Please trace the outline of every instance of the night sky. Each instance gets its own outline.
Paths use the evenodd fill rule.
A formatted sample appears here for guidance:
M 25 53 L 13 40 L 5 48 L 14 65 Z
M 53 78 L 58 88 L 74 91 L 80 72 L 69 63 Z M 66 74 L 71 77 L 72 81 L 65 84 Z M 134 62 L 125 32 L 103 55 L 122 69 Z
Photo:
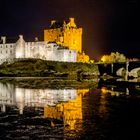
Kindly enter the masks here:
M 10 38 L 16 37 L 20 34 L 23 34 L 26 41 L 33 40 L 36 35 L 39 39 L 43 40 L 43 30 L 49 27 L 51 19 L 60 20 L 67 20 L 71 17 L 74 17 L 76 23 L 78 27 L 83 27 L 83 50 L 93 59 L 100 59 L 102 55 L 107 54 L 118 51 L 118 52 L 123 53 L 129 58 L 135 57 L 140 58 L 140 22 L 139 20 L 140 16 L 140 12 L 138 4 L 138 0 L 86 0 L 25 0 L 0 0 L 0 36 L 4 35 Z

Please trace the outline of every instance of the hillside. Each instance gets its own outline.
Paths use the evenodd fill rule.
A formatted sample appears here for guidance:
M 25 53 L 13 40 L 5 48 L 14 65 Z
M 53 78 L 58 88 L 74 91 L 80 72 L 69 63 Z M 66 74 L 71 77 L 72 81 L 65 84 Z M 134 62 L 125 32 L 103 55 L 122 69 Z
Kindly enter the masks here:
M 0 77 L 53 77 L 58 78 L 58 77 L 70 79 L 74 79 L 89 78 L 99 75 L 98 66 L 94 64 L 84 63 L 75 63 L 61 62 L 47 61 L 39 59 L 22 59 L 18 60 L 15 60 L 12 64 L 4 63 L 1 65 L 0 66 Z

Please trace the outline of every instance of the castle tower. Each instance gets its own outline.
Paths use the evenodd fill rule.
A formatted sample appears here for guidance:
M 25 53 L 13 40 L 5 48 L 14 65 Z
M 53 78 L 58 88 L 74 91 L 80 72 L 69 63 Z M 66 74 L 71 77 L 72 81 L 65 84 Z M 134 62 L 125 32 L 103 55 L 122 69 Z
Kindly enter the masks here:
M 19 39 L 16 43 L 16 47 L 15 56 L 17 58 L 25 58 L 25 42 L 22 35 L 19 35 Z
M 76 51 L 81 53 L 82 51 L 82 28 L 77 28 L 76 24 L 75 23 L 74 18 L 69 18 L 69 22 L 68 23 L 64 21 L 65 22 L 58 22 L 54 20 L 51 21 L 51 25 L 49 29 L 44 30 L 44 41 L 56 42 L 62 45 L 62 46 L 66 46 L 71 50 L 76 50 Z

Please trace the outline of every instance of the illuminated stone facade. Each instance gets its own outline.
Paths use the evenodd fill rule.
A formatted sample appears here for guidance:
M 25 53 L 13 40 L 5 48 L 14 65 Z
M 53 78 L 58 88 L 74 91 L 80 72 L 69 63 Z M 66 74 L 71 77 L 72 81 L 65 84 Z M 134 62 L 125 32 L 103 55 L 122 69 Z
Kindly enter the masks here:
M 72 99 L 67 102 L 58 104 L 54 107 L 46 106 L 44 109 L 44 116 L 48 118 L 59 119 L 59 120 L 63 120 L 64 124 L 64 125 L 68 125 L 69 127 L 65 128 L 71 130 L 75 130 L 76 128 L 77 123 L 82 121 L 83 120 L 82 107 L 83 109 L 82 103 L 82 99 L 84 95 L 88 92 L 89 92 L 89 89 L 78 89 L 76 93 L 78 93 L 75 95 L 77 95 L 75 99 Z
M 30 42 L 25 42 L 22 35 L 20 35 L 18 41 L 15 43 L 6 43 L 6 38 L 4 37 L 2 37 L 2 42 L 0 45 L 0 64 L 1 64 L 6 61 L 8 62 L 12 61 L 16 58 L 37 58 L 45 60 L 56 61 L 72 62 L 76 62 L 77 60 L 76 51 L 74 50 L 69 50 L 68 48 L 58 45 L 59 44 L 43 41 L 38 42 L 40 41 Z
M 45 60 L 57 61 L 72 62 L 89 62 L 89 56 L 85 54 L 82 50 L 82 28 L 77 28 L 76 24 L 75 23 L 74 18 L 69 18 L 69 22 L 65 22 L 61 23 L 60 22 L 52 21 L 51 24 L 50 29 L 44 30 L 44 41 L 25 42 L 22 35 L 20 35 L 19 40 L 12 43 L 6 42 L 6 37 L 1 37 L 0 44 L 0 64 L 1 64 L 6 61 L 11 62 L 9 61 L 13 61 L 16 58 L 39 58 Z
M 61 102 L 67 102 L 67 101 L 76 99 L 77 95 L 77 90 L 75 89 L 36 89 L 20 88 L 15 86 L 11 84 L 6 84 L 0 83 L 0 108 L 1 106 L 3 107 L 7 105 L 16 105 L 18 108 L 20 113 L 22 114 L 24 109 L 24 107 L 43 107 L 44 109 L 44 106 L 55 106 L 55 105 L 60 103 Z
M 50 22 L 52 23 L 51 24 L 50 29 L 48 29 L 44 30 L 44 41 L 54 41 L 63 46 L 67 46 L 70 50 L 76 50 L 77 54 L 77 61 L 82 62 L 88 62 L 89 60 L 89 56 L 85 55 L 82 51 L 82 28 L 77 28 L 77 27 L 74 21 L 74 18 L 70 18 L 68 24 L 66 21 L 62 22 L 58 22 L 54 20 Z
M 52 120 L 52 127 L 53 125 L 53 120 L 56 119 L 62 121 L 63 125 L 64 125 L 63 129 L 64 133 L 67 137 L 72 138 L 74 133 L 72 132 L 76 130 L 76 135 L 81 134 L 83 117 L 83 109 L 84 107 L 83 98 L 89 91 L 89 89 L 52 89 L 48 88 L 44 89 L 35 89 L 21 88 L 17 86 L 8 83 L 4 84 L 0 82 L 0 112 L 6 112 L 7 110 L 7 106 L 12 106 L 16 107 L 19 111 L 20 114 L 24 114 L 25 109 L 28 107 L 28 108 L 33 107 L 37 109 L 38 108 L 44 108 L 44 118 L 48 118 Z M 72 133 L 67 133 L 70 132 Z

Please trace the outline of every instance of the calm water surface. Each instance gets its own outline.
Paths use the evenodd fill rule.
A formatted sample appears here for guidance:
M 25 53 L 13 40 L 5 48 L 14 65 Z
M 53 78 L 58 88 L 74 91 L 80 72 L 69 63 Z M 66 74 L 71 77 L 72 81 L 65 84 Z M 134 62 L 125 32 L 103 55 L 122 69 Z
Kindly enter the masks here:
M 69 88 L 65 87 L 65 89 L 51 89 L 46 87 L 45 89 L 37 89 L 21 88 L 11 84 L 7 83 L 0 83 L 0 140 L 39 140 L 59 140 L 63 139 L 67 140 L 71 139 L 76 140 L 80 139 L 89 140 L 91 139 L 96 140 L 128 140 L 126 139 L 136 140 L 140 139 L 140 86 L 122 87 L 121 86 L 117 87 L 115 86 L 99 85 L 90 89 L 79 89 Z

